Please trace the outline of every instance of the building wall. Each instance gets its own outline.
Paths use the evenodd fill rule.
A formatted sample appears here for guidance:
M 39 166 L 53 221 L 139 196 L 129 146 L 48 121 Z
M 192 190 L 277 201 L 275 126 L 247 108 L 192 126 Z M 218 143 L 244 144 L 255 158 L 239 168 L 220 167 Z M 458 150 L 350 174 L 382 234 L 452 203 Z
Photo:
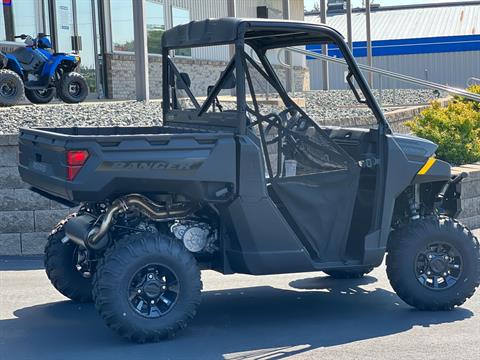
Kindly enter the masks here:
M 108 54 L 105 58 L 107 69 L 107 82 L 110 89 L 112 98 L 117 99 L 130 99 L 135 98 L 135 77 L 134 54 L 117 54 Z M 192 92 L 198 96 L 205 96 L 208 85 L 214 85 L 220 76 L 220 72 L 224 70 L 227 64 L 225 61 L 221 61 L 183 58 L 175 58 L 175 63 L 177 64 L 180 71 L 188 73 L 191 79 Z M 154 98 L 161 98 L 162 70 L 161 56 L 149 56 L 149 74 L 150 96 Z M 296 90 L 309 90 L 310 82 L 308 68 L 297 66 L 294 71 Z M 286 70 L 278 66 L 275 66 L 280 79 L 285 85 L 286 74 Z M 254 71 L 252 75 L 255 85 L 265 86 L 266 82 L 263 78 L 257 81 Z
M 180 68 L 191 75 L 193 91 L 195 95 L 205 95 L 207 87 L 215 83 L 221 71 L 223 71 L 229 58 L 229 49 L 227 45 L 192 49 L 192 58 L 175 57 L 175 62 L 181 64 Z M 111 52 L 104 55 L 107 69 L 107 84 L 111 98 L 118 99 L 130 99 L 135 98 L 134 57 L 132 53 Z M 208 18 L 217 18 L 227 16 L 227 0 L 163 0 L 165 9 L 172 6 L 189 9 L 191 20 L 202 20 Z M 256 6 L 269 6 L 281 19 L 282 0 L 243 0 L 237 2 L 237 17 L 256 18 Z M 155 98 L 161 97 L 161 56 L 149 56 L 149 73 L 150 95 Z M 295 53 L 292 60 L 295 67 L 295 90 L 308 90 L 310 86 L 306 66 L 305 57 Z M 290 0 L 291 19 L 303 20 L 304 14 L 303 8 L 304 4 L 303 0 Z M 277 52 L 273 52 L 269 59 L 274 64 L 278 64 Z M 277 68 L 281 79 L 285 79 L 285 69 Z
M 420 79 L 462 88 L 467 87 L 467 81 L 471 76 L 480 78 L 480 51 L 467 51 L 461 52 L 426 54 L 401 55 L 389 56 L 378 56 L 373 58 L 373 66 L 382 69 L 405 75 L 413 76 Z M 330 63 L 329 66 L 330 89 L 346 89 L 348 86 L 344 81 L 344 74 L 346 67 L 338 64 Z M 312 89 L 322 89 L 322 65 L 320 60 L 307 60 L 307 65 L 310 70 L 311 86 Z M 383 77 L 382 82 L 382 88 L 416 88 L 413 84 Z M 377 88 L 380 86 L 378 75 L 374 75 L 374 87 Z M 366 64 L 366 58 L 357 58 L 358 63 Z
M 223 0 L 204 0 L 200 1 L 196 0 L 165 0 L 164 2 L 166 6 L 170 5 L 190 10 L 191 20 L 202 20 L 208 18 L 216 18 L 225 17 L 228 15 L 227 8 L 227 1 Z M 221 60 L 226 60 L 228 57 L 228 46 L 216 46 L 214 47 L 192 49 L 192 57 L 196 59 Z

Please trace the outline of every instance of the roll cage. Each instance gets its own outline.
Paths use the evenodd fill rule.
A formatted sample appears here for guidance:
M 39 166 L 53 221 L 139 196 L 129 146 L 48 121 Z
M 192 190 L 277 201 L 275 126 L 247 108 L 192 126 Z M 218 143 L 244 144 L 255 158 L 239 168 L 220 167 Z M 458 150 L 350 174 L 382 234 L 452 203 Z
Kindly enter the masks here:
M 196 21 L 170 29 L 164 35 L 162 42 L 163 67 L 168 70 L 163 72 L 163 115 L 167 122 L 184 122 L 227 127 L 240 134 L 245 134 L 248 123 L 246 115 L 250 110 L 245 102 L 248 88 L 255 108 L 257 103 L 247 65 L 251 65 L 277 92 L 287 107 L 292 107 L 306 118 L 310 118 L 288 95 L 266 55 L 266 50 L 323 43 L 333 43 L 339 47 L 347 63 L 349 71 L 347 79 L 358 101 L 362 101 L 353 85 L 352 77 L 354 78 L 365 97 L 364 102 L 369 106 L 377 120 L 380 134 L 391 133 L 390 127 L 341 34 L 332 28 L 324 25 L 311 24 L 303 22 L 254 19 L 223 18 Z M 186 48 L 204 47 L 216 45 L 234 45 L 235 52 L 218 80 L 210 90 L 204 102 L 200 104 L 190 88 L 189 79 L 183 76 L 174 63 L 171 50 Z M 231 111 L 220 119 L 218 115 L 202 119 L 206 112 L 217 100 L 217 96 L 227 83 L 231 82 L 236 77 L 235 88 L 237 107 L 234 115 Z M 183 89 L 196 109 L 187 116 L 180 114 L 177 96 L 177 89 Z M 261 66 L 244 50 L 246 45 L 252 48 Z
M 175 27 L 165 32 L 162 41 L 162 55 L 163 117 L 166 125 L 189 127 L 203 127 L 229 131 L 241 136 L 247 135 L 248 127 L 257 126 L 261 144 L 264 151 L 267 145 L 265 129 L 270 126 L 276 126 L 279 137 L 290 135 L 289 129 L 282 126 L 282 120 L 274 114 L 270 117 L 261 115 L 252 82 L 252 78 L 247 65 L 251 65 L 278 93 L 290 113 L 296 112 L 309 121 L 309 126 L 314 127 L 330 149 L 329 153 L 334 157 L 341 153 L 351 169 L 353 160 L 344 150 L 328 138 L 327 133 L 314 121 L 289 97 L 266 54 L 268 50 L 313 44 L 332 43 L 338 46 L 348 66 L 347 80 L 357 99 L 368 106 L 377 120 L 378 127 L 374 132 L 377 138 L 375 168 L 376 178 L 375 193 L 373 204 L 372 230 L 381 228 L 387 170 L 388 148 L 386 135 L 393 133 L 342 35 L 331 27 L 297 21 L 254 19 L 224 18 L 197 21 Z M 234 54 L 219 78 L 209 92 L 202 104 L 195 97 L 189 85 L 190 80 L 179 71 L 175 64 L 172 52 L 176 49 L 205 47 L 218 45 L 230 45 L 234 50 Z M 235 89 L 236 109 L 220 112 L 207 112 L 207 109 L 218 101 L 217 97 L 220 92 L 232 78 L 235 73 Z M 178 105 L 177 88 L 183 89 L 194 106 L 194 109 L 183 109 Z M 275 176 L 272 164 L 267 160 L 265 165 L 270 178 Z M 353 78 L 364 96 L 362 102 L 353 84 Z M 246 46 L 250 47 L 258 60 L 258 64 L 246 51 Z M 252 99 L 253 108 L 247 106 L 247 88 Z M 253 114 L 256 119 L 252 124 L 248 114 Z M 278 140 L 278 151 L 282 146 Z

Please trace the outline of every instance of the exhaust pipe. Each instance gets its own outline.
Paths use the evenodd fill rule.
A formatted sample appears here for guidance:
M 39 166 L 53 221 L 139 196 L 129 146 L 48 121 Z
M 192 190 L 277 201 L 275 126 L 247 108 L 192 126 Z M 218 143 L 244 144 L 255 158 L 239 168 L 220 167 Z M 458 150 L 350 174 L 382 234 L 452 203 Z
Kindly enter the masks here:
M 106 247 L 110 240 L 108 233 L 111 227 L 114 216 L 121 212 L 124 212 L 131 209 L 136 210 L 152 220 L 160 222 L 169 221 L 186 217 L 195 210 L 194 206 L 187 207 L 183 204 L 175 204 L 170 207 L 158 204 L 143 195 L 137 194 L 132 194 L 116 199 L 102 216 L 97 218 L 89 214 L 85 214 L 72 219 L 65 224 L 65 233 L 72 241 L 81 246 L 89 248 L 97 251 Z
M 95 225 L 97 218 L 89 213 L 86 213 L 81 215 L 73 217 L 66 222 L 63 227 L 65 232 L 65 242 L 69 240 L 81 247 L 85 248 L 86 247 L 85 243 L 89 232 Z

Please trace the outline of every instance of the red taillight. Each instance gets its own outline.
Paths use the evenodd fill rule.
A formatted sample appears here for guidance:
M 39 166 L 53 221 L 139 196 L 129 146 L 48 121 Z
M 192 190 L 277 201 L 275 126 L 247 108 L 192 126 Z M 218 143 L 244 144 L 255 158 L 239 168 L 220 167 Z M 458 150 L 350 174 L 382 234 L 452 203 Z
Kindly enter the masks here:
M 71 150 L 66 152 L 67 175 L 67 180 L 72 181 L 76 176 L 86 162 L 89 156 L 88 151 L 84 150 Z

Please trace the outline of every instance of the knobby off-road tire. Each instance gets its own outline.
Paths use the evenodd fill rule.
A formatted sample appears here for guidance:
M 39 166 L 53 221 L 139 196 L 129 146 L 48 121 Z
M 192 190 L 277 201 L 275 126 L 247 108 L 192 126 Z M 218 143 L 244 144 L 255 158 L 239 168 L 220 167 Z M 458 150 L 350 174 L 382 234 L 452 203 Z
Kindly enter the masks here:
M 480 275 L 480 244 L 471 231 L 454 219 L 443 217 L 432 217 L 415 221 L 405 227 L 394 232 L 389 241 L 388 255 L 386 261 L 388 277 L 393 288 L 399 297 L 408 304 L 421 310 L 449 310 L 461 305 L 474 294 L 475 290 L 479 285 Z M 427 271 L 432 277 L 444 267 L 452 273 L 451 281 L 440 280 L 435 283 L 430 279 L 425 283 Z M 438 244 L 442 244 L 440 249 L 451 249 L 446 255 L 450 260 L 446 260 L 447 264 L 442 265 L 441 259 L 435 260 L 436 256 L 427 254 L 438 251 Z M 423 269 L 424 263 L 428 263 L 425 272 Z M 432 260 L 428 261 L 429 256 Z
M 35 104 L 46 104 L 52 101 L 53 97 L 54 97 L 55 89 L 53 88 L 49 88 L 44 90 L 39 90 L 25 89 L 25 97 L 31 102 Z
M 46 273 L 52 284 L 59 292 L 68 298 L 76 302 L 92 302 L 92 279 L 83 277 L 81 273 L 76 268 L 76 259 L 75 254 L 79 246 L 70 241 L 66 242 L 65 244 L 61 241 L 64 237 L 63 225 L 67 218 L 56 227 L 49 237 L 45 249 L 45 253 L 44 262 Z
M 202 284 L 199 268 L 195 259 L 179 242 L 165 235 L 148 233 L 138 233 L 124 236 L 107 249 L 103 258 L 99 261 L 93 281 L 93 296 L 97 310 L 108 326 L 119 335 L 132 341 L 139 343 L 157 341 L 166 337 L 171 337 L 179 330 L 186 327 L 188 321 L 193 318 L 200 301 Z
M 84 76 L 78 73 L 74 72 L 70 72 L 62 75 L 56 86 L 57 95 L 59 99 L 66 103 L 78 103 L 83 102 L 86 98 L 88 94 L 88 85 Z
M 335 279 L 357 279 L 361 278 L 372 271 L 374 267 L 369 267 L 369 268 L 341 270 L 325 270 L 324 273 Z
M 19 75 L 13 71 L 6 69 L 2 69 L 0 72 L 0 106 L 11 106 L 15 105 L 23 98 L 24 94 L 24 87 L 23 82 Z

